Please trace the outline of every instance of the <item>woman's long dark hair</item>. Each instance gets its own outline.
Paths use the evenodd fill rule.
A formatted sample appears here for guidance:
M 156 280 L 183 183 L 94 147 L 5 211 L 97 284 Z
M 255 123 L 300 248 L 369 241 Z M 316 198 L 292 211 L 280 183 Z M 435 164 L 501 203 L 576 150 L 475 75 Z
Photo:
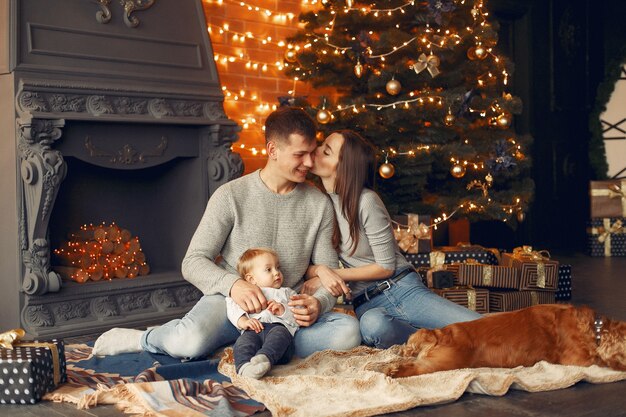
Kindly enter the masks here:
M 341 212 L 348 221 L 352 246 L 351 256 L 356 250 L 359 240 L 360 221 L 359 216 L 359 201 L 363 188 L 373 188 L 375 161 L 375 148 L 361 136 L 352 130 L 343 130 L 336 132 L 345 139 L 339 154 L 335 189 L 340 201 Z M 335 227 L 333 238 L 334 247 L 338 248 L 341 241 L 340 231 Z

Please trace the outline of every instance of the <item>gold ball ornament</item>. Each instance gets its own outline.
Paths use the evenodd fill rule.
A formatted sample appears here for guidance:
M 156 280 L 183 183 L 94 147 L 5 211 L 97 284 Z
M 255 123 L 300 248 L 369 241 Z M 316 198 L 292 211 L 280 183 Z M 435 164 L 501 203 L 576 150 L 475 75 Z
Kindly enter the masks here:
M 386 83 L 386 91 L 391 95 L 396 95 L 400 92 L 401 88 L 402 87 L 400 82 L 394 79 L 392 79 Z
M 512 114 L 509 112 L 505 111 L 499 115 L 496 119 L 496 126 L 502 129 L 508 129 L 510 126 L 512 122 Z
M 475 57 L 481 60 L 485 59 L 487 56 L 487 50 L 484 46 L 480 45 L 477 45 L 474 49 L 474 53 Z
M 452 126 L 455 122 L 455 117 L 452 113 L 448 112 L 444 117 L 443 121 L 446 126 Z
M 291 49 L 289 49 L 285 51 L 284 56 L 285 60 L 290 63 L 292 63 L 296 62 L 297 58 L 295 50 Z
M 463 178 L 466 173 L 466 167 L 460 164 L 454 164 L 451 169 L 450 172 L 452 176 L 458 179 Z
M 316 116 L 317 121 L 322 124 L 327 124 L 331 119 L 331 115 L 327 110 L 323 109 L 319 110 Z
M 387 179 L 391 178 L 393 176 L 395 172 L 395 168 L 391 163 L 385 162 L 385 163 L 381 164 L 379 168 L 379 174 L 382 178 Z

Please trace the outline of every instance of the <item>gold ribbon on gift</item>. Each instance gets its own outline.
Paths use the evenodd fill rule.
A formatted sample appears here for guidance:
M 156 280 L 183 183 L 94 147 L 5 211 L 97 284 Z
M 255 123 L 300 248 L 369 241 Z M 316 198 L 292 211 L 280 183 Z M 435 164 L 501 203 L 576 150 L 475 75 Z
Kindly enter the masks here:
M 0 334 L 0 347 L 7 349 L 12 350 L 16 347 L 41 347 L 50 349 L 52 355 L 54 384 L 57 385 L 60 381 L 60 366 L 58 348 L 55 343 L 47 342 L 24 342 L 19 340 L 25 335 L 25 331 L 22 329 L 13 329 L 11 330 Z
M 531 305 L 533 306 L 539 304 L 538 295 L 536 291 L 530 291 L 531 301 Z
M 532 246 L 524 246 L 518 247 L 513 249 L 513 256 L 522 260 L 530 260 L 536 262 L 537 268 L 537 281 L 536 285 L 540 288 L 545 288 L 546 284 L 546 274 L 544 260 L 549 260 L 550 256 L 549 252 L 545 250 L 539 251 L 533 251 Z
M 413 68 L 416 74 L 418 74 L 425 69 L 427 69 L 433 78 L 440 73 L 438 67 L 440 63 L 440 59 L 435 55 L 427 55 L 423 52 L 418 58 L 417 62 L 413 64 L 412 68 Z
M 617 198 L 621 198 L 622 208 L 622 216 L 626 218 L 626 180 L 621 180 L 619 185 L 614 183 L 607 185 L 607 187 L 603 189 L 591 189 L 590 192 L 591 197 L 609 197 L 609 199 Z
M 445 262 L 445 253 L 440 251 L 432 251 L 434 252 L 430 252 L 429 256 L 430 260 L 430 266 L 431 268 L 436 267 L 439 265 L 443 265 Z
M 485 286 L 489 286 L 492 284 L 493 272 L 493 266 L 491 265 L 484 265 L 482 271 L 482 285 Z
M 592 235 L 598 235 L 598 242 L 603 243 L 604 245 L 604 254 L 607 258 L 611 256 L 611 235 L 618 233 L 626 233 L 623 222 L 618 218 L 612 225 L 610 218 L 603 218 L 603 226 L 597 227 L 593 227 L 588 229 Z
M 476 311 L 477 304 L 477 300 L 476 293 L 475 289 L 471 287 L 467 289 L 468 304 L 468 308 L 473 311 Z
M 417 253 L 419 241 L 421 239 L 431 239 L 431 228 L 422 222 L 419 222 L 419 215 L 413 214 L 407 214 L 408 224 L 405 228 L 398 224 L 398 226 L 394 231 L 394 235 L 401 250 L 407 253 Z

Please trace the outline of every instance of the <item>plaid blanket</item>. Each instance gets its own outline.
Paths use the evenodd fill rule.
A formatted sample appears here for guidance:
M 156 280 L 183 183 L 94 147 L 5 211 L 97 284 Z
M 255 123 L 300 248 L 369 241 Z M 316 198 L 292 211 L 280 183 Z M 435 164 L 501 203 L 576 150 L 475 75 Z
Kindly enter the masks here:
M 77 408 L 84 409 L 103 404 L 114 404 L 126 413 L 159 416 L 181 415 L 190 416 L 247 416 L 266 409 L 263 405 L 253 400 L 243 391 L 232 385 L 229 379 L 217 371 L 218 359 L 188 362 L 183 362 L 164 355 L 156 355 L 145 352 L 133 354 L 124 354 L 100 358 L 91 355 L 92 347 L 85 344 L 66 345 L 67 373 L 68 381 L 43 398 L 47 400 L 77 404 Z

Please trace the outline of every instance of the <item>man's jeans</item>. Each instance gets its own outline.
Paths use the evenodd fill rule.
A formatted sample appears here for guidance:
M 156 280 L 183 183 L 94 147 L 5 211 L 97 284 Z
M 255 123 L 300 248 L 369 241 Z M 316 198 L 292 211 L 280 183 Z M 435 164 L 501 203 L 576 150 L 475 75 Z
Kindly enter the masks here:
M 177 358 L 196 359 L 212 353 L 222 346 L 234 343 L 239 336 L 239 332 L 227 318 L 224 296 L 220 295 L 211 295 L 202 297 L 192 309 L 181 319 L 175 319 L 161 326 L 147 330 L 142 336 L 141 342 L 142 348 L 148 352 L 166 354 Z M 354 317 L 341 313 L 330 312 L 320 316 L 314 325 L 307 327 L 301 327 L 296 333 L 294 339 L 295 355 L 299 357 L 305 357 L 315 352 L 327 349 L 338 350 L 348 350 L 361 344 L 361 339 L 358 322 Z
M 288 329 L 282 323 L 263 323 L 263 330 L 257 334 L 254 330 L 245 330 L 238 338 L 234 345 L 233 351 L 237 373 L 243 364 L 250 362 L 251 358 L 259 354 L 264 354 L 269 360 L 272 366 L 278 364 L 285 364 L 289 362 L 293 355 L 293 338 Z
M 424 285 L 417 273 L 413 272 L 393 284 L 390 288 L 357 308 L 356 314 L 360 321 L 360 328 L 364 344 L 384 349 L 396 344 L 401 344 L 406 342 L 411 334 L 421 328 L 435 329 L 454 323 L 474 320 L 481 317 L 480 314 L 452 302 L 434 293 Z

